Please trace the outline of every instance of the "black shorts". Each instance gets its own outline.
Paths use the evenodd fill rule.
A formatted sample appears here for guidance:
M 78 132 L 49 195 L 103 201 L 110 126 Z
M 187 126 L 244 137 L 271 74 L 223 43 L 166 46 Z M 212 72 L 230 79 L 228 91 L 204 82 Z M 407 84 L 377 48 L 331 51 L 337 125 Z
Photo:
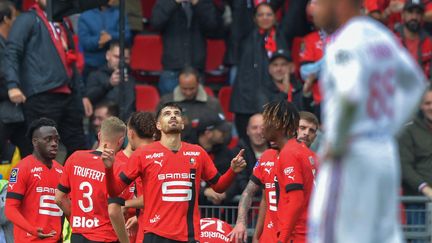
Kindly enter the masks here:
M 76 234 L 72 233 L 71 238 L 71 243 L 105 243 L 101 241 L 102 242 L 97 241 L 93 241 L 86 238 L 82 235 L 80 234 Z M 111 242 L 114 243 L 119 243 L 119 241 L 114 241 L 116 242 Z
M 198 243 L 199 241 L 190 242 L 182 241 L 178 241 L 165 238 L 160 236 L 153 233 L 145 233 L 143 243 Z

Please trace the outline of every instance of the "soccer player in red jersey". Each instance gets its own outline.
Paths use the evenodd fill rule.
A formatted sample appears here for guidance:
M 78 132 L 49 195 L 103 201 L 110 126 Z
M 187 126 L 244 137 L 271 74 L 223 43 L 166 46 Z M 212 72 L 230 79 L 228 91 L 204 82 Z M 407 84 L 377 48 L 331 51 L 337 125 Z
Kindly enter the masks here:
M 104 166 L 101 157 L 103 148 L 109 148 L 115 151 L 119 151 L 123 142 L 126 131 L 126 126 L 122 121 L 115 117 L 110 117 L 103 121 L 100 132 L 98 134 L 100 142 L 97 150 L 77 151 L 71 155 L 65 163 L 64 172 L 57 187 L 56 198 L 56 202 L 64 211 L 67 207 L 61 203 L 62 199 L 70 195 L 72 206 L 70 210 L 70 221 L 72 229 L 71 243 L 78 243 L 111 242 L 129 242 L 125 226 L 124 217 L 120 210 L 117 210 L 116 204 L 124 205 L 125 198 L 118 197 L 109 199 L 105 183 L 106 178 Z
M 14 225 L 14 238 L 15 242 L 31 242 L 35 241 L 52 242 L 58 242 L 62 238 L 61 229 L 62 229 L 61 220 L 63 213 L 60 209 L 54 202 L 55 189 L 63 172 L 62 166 L 54 160 L 58 151 L 59 136 L 57 131 L 55 122 L 49 119 L 41 118 L 31 123 L 28 132 L 29 139 L 31 139 L 34 149 L 32 154 L 20 161 L 16 167 L 12 170 L 9 182 L 6 204 L 6 216 Z
M 158 112 L 156 126 L 161 133 L 161 141 L 143 147 L 134 152 L 129 162 L 126 170 L 121 173 L 119 177 L 114 175 L 112 166 L 114 162 L 113 151 L 105 148 L 103 155 L 106 171 L 107 180 L 106 184 L 110 195 L 115 196 L 122 192 L 127 185 L 133 182 L 137 177 L 141 177 L 145 200 L 144 215 L 141 222 L 145 233 L 144 238 L 144 243 L 185 242 L 196 242 L 200 235 L 200 213 L 198 207 L 198 196 L 201 180 L 207 181 L 215 191 L 220 193 L 227 189 L 234 179 L 236 174 L 243 170 L 246 164 L 242 156 L 244 149 L 231 161 L 231 167 L 222 177 L 218 172 L 208 154 L 199 146 L 186 143 L 181 141 L 181 132 L 184 127 L 181 108 L 176 103 L 165 103 Z

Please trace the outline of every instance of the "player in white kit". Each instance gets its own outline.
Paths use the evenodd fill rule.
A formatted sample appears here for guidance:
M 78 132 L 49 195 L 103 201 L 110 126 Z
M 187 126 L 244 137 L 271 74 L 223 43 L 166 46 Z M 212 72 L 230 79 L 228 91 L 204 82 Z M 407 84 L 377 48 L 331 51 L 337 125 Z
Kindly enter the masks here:
M 398 198 L 399 194 L 400 178 L 398 150 L 394 137 L 411 117 L 425 89 L 425 78 L 420 69 L 394 37 L 392 33 L 379 23 L 366 16 L 359 16 L 363 0 L 317 0 L 314 11 L 314 23 L 331 34 L 326 44 L 324 64 L 321 80 L 321 85 L 324 99 L 323 108 L 324 141 L 325 147 L 321 153 L 322 159 L 309 216 L 309 243 L 396 243 L 403 242 L 399 221 Z

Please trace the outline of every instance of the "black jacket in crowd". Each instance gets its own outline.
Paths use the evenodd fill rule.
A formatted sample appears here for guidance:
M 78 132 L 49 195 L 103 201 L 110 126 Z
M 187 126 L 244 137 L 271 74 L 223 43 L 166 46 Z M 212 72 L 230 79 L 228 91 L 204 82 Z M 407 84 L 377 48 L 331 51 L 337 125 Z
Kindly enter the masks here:
M 201 0 L 194 6 L 192 6 L 193 14 L 192 21 L 190 27 L 187 26 L 187 17 L 182 5 L 173 0 L 158 0 L 153 9 L 151 19 L 151 24 L 152 28 L 161 32 L 163 41 L 163 53 L 162 62 L 164 70 L 180 70 L 186 66 L 190 66 L 204 71 L 206 58 L 206 34 L 216 31 L 222 26 L 222 19 L 216 8 L 211 0 Z
M 120 99 L 119 95 L 120 89 L 120 85 L 113 87 L 110 83 L 110 78 L 113 72 L 114 71 L 106 65 L 91 73 L 90 74 L 87 80 L 86 95 L 91 101 L 93 105 L 97 105 L 99 103 L 103 101 L 111 101 L 119 105 L 119 106 L 124 105 L 119 109 L 124 113 L 119 115 L 121 119 L 125 120 L 129 117 L 131 113 L 135 111 L 135 80 L 132 75 L 128 75 L 128 81 L 124 82 L 124 96 Z
M 17 17 L 10 31 L 8 38 L 7 49 L 5 53 L 5 59 L 2 65 L 2 69 L 6 79 L 8 89 L 19 87 L 27 97 L 48 91 L 61 86 L 67 84 L 71 87 L 73 91 L 81 95 L 85 92 L 81 77 L 75 72 L 73 79 L 69 78 L 47 28 L 43 22 L 34 11 L 29 11 Z
M 268 71 L 269 59 L 264 46 L 264 35 L 260 34 L 256 28 L 243 43 L 240 50 L 241 58 L 239 63 L 237 76 L 233 85 L 233 89 L 230 104 L 230 110 L 235 113 L 246 114 L 254 114 L 262 111 L 263 105 L 271 101 L 279 99 L 287 99 L 287 95 L 279 90 L 272 80 Z M 280 31 L 276 31 L 276 35 L 277 49 L 286 49 L 287 45 L 284 37 Z

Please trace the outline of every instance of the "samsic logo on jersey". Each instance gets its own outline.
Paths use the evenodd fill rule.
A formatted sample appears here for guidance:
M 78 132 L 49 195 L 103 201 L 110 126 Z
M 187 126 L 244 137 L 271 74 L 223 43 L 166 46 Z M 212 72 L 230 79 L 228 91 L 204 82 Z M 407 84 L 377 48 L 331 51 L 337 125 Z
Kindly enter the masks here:
M 195 179 L 195 173 L 167 173 L 165 174 L 159 174 L 158 177 L 159 180 L 172 179 Z
M 145 158 L 147 159 L 151 159 L 160 158 L 164 156 L 164 153 L 154 153 L 149 155 L 148 156 L 147 154 Z

